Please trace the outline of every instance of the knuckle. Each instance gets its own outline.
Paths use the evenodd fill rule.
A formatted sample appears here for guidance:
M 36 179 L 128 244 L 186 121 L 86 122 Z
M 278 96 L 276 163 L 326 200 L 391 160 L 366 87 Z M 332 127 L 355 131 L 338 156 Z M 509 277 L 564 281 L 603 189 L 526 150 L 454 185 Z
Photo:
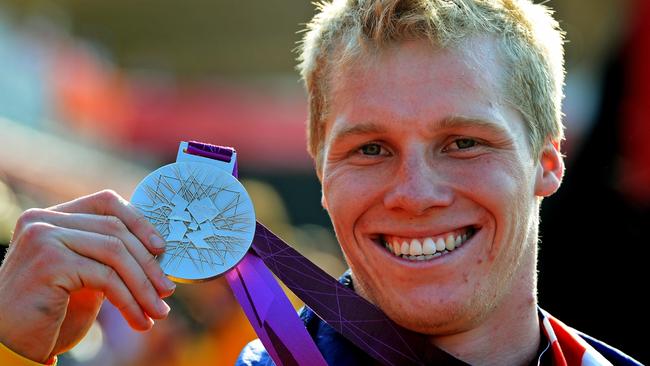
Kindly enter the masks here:
M 143 263 L 143 267 L 145 270 L 149 275 L 158 276 L 162 275 L 163 272 L 158 261 L 155 256 L 148 254 L 145 258 Z
M 111 233 L 121 233 L 126 231 L 126 227 L 124 223 L 117 217 L 113 216 L 105 216 L 106 224 Z
M 23 212 L 21 216 L 22 219 L 30 221 L 36 221 L 42 218 L 42 216 L 45 210 L 37 208 L 30 208 Z
M 139 213 L 135 219 L 134 224 L 139 231 L 149 231 L 153 229 L 152 225 L 151 224 L 145 216 Z
M 149 224 L 148 220 L 142 215 L 140 214 L 139 213 L 135 219 L 136 226 L 137 225 L 142 226 L 147 225 Z
M 112 255 L 121 256 L 124 254 L 124 243 L 118 238 L 114 236 L 109 235 L 105 235 L 104 238 L 103 245 L 105 250 Z
M 132 305 L 128 302 L 124 301 L 121 299 L 113 299 L 112 302 L 116 309 L 121 312 L 123 313 L 130 310 L 132 307 Z
M 103 265 L 103 269 L 104 275 L 103 277 L 104 281 L 103 286 L 105 291 L 108 287 L 116 286 L 116 283 L 121 280 L 117 272 L 112 268 L 106 265 Z
M 112 268 L 104 264 L 104 273 L 103 280 L 102 289 L 105 293 L 109 288 L 118 288 L 119 284 L 118 283 L 122 281 L 119 274 Z
M 19 217 L 16 223 L 16 230 L 17 232 L 21 231 L 25 228 L 31 223 L 36 222 L 42 219 L 43 213 L 44 210 L 35 208 L 31 208 L 23 212 Z
M 100 205 L 104 208 L 104 211 L 121 201 L 121 198 L 119 194 L 113 190 L 109 189 L 105 189 L 97 193 L 95 197 L 99 201 Z
M 100 214 L 112 214 L 117 213 L 121 211 L 121 206 L 128 205 L 128 201 L 115 191 L 110 189 L 105 189 L 93 195 L 94 205 Z
M 143 276 L 143 277 L 140 281 L 140 289 L 138 289 L 144 293 L 151 292 L 156 293 L 155 288 L 154 290 L 153 285 L 147 276 Z
M 147 254 L 144 260 L 144 266 L 147 268 L 154 270 L 156 270 L 160 268 L 160 266 L 155 256 L 148 254 Z
M 108 201 L 115 200 L 120 196 L 113 190 L 109 189 L 105 189 L 103 190 L 98 192 L 97 194 L 98 198 Z
M 40 222 L 33 222 L 26 225 L 23 229 L 21 235 L 24 240 L 31 243 L 38 243 L 42 241 L 52 230 L 53 226 L 49 224 Z

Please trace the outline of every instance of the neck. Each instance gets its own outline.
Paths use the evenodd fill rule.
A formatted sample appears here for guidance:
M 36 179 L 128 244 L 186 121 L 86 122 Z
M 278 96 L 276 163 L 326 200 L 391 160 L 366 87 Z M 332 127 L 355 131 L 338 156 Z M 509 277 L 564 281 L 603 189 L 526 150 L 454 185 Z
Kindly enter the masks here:
M 526 273 L 515 273 L 515 280 L 518 284 L 507 298 L 498 305 L 478 326 L 463 332 L 433 338 L 432 342 L 455 357 L 473 365 L 528 365 L 536 355 L 540 341 L 540 327 L 537 309 L 536 286 L 529 286 L 536 283 L 535 267 L 536 255 L 528 256 L 532 262 L 520 266 L 520 272 Z

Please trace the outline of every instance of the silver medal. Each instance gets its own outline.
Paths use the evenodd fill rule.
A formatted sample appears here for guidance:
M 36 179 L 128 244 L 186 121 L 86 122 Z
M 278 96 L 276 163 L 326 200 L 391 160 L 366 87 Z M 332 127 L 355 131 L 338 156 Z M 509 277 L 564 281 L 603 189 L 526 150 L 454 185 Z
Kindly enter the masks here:
M 178 162 L 161 167 L 147 176 L 137 187 L 132 197 L 131 201 L 157 229 L 167 242 L 165 253 L 156 257 L 166 275 L 177 282 L 196 282 L 208 280 L 219 276 L 233 267 L 242 259 L 251 246 L 256 227 L 254 208 L 246 191 L 239 181 L 226 171 L 209 164 L 192 162 Z

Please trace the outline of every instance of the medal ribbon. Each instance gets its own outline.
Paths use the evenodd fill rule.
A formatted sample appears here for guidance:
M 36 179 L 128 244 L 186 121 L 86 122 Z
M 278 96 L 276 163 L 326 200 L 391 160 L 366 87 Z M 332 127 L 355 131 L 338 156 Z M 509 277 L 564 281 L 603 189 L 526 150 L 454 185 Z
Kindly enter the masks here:
M 446 364 L 466 365 L 428 342 L 426 337 L 397 325 L 378 308 L 330 276 L 258 222 L 252 247 L 238 265 L 225 274 L 228 283 L 268 353 L 277 365 L 327 365 L 283 291 L 273 276 L 272 272 L 322 319 L 351 342 L 384 365 L 423 365 L 442 361 Z M 230 162 L 234 150 L 230 148 L 189 141 L 187 153 L 222 161 Z M 237 178 L 236 165 L 231 173 Z

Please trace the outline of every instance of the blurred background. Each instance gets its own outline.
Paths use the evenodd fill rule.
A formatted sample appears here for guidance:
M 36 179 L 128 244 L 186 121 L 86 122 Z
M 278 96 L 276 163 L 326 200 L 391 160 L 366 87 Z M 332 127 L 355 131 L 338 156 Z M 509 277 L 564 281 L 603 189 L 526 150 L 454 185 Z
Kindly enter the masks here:
M 320 188 L 305 148 L 306 98 L 294 69 L 295 47 L 304 24 L 315 12 L 308 1 L 162 0 L 150 1 L 2 0 L 0 8 L 0 249 L 7 247 L 16 218 L 27 207 L 44 207 L 109 187 L 128 198 L 136 185 L 152 169 L 174 160 L 179 140 L 196 140 L 237 147 L 241 177 L 253 199 L 259 219 L 335 277 L 345 269 L 327 217 L 320 205 Z M 650 220 L 650 125 L 645 117 L 650 107 L 650 27 L 640 20 L 650 18 L 650 2 L 639 0 L 549 0 L 567 34 L 567 78 L 565 106 L 567 139 L 563 149 L 567 157 L 567 178 L 557 195 L 545 201 L 542 211 L 540 274 L 540 305 L 568 324 L 605 341 L 648 363 L 650 356 L 643 333 L 648 326 L 647 274 L 648 238 L 644 231 Z M 181 285 L 171 300 L 172 313 L 147 333 L 133 333 L 110 304 L 105 304 L 93 329 L 81 344 L 60 358 L 60 365 L 232 365 L 243 345 L 256 337 L 224 281 L 217 280 L 198 285 Z

